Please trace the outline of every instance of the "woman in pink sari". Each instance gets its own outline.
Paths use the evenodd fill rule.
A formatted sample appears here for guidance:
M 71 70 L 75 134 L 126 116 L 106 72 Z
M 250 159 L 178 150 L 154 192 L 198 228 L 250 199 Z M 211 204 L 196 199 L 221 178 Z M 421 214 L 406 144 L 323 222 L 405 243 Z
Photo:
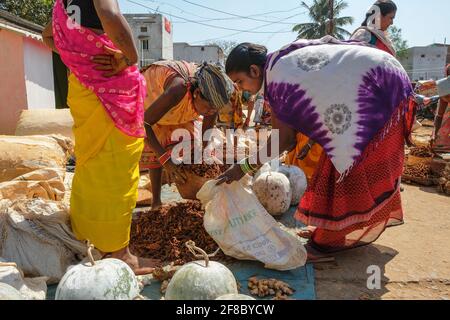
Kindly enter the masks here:
M 73 231 L 79 240 L 88 240 L 106 256 L 122 260 L 128 264 L 137 275 L 152 272 L 158 261 L 138 258 L 130 253 L 129 246 L 132 212 L 136 204 L 139 175 L 139 161 L 143 149 L 145 132 L 143 124 L 144 110 L 143 104 L 146 93 L 145 81 L 136 65 L 138 57 L 130 28 L 121 14 L 116 0 L 56 0 L 52 22 L 45 28 L 43 35 L 45 43 L 59 54 L 70 71 L 68 101 L 74 121 L 76 167 L 71 196 L 71 222 Z

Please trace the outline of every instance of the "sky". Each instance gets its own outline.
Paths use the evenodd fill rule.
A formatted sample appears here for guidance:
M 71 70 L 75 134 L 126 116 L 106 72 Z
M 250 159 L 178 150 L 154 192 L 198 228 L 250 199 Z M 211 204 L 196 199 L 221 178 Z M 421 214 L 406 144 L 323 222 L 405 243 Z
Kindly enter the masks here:
M 200 44 L 217 40 L 230 40 L 238 42 L 252 42 L 266 45 L 270 51 L 274 51 L 294 40 L 297 34 L 290 30 L 297 23 L 310 22 L 305 9 L 300 7 L 301 1 L 296 0 L 173 0 L 118 0 L 123 13 L 153 13 L 157 10 L 173 21 L 173 42 L 187 42 L 191 44 Z M 437 42 L 450 44 L 450 0 L 395 0 L 398 8 L 395 25 L 402 29 L 402 33 L 409 46 L 425 46 Z M 373 4 L 374 0 L 345 0 L 349 5 L 342 15 L 355 17 L 354 24 L 345 28 L 352 33 L 362 22 L 369 7 Z M 313 0 L 305 0 L 310 5 Z M 217 12 L 210 9 L 218 10 L 223 12 Z

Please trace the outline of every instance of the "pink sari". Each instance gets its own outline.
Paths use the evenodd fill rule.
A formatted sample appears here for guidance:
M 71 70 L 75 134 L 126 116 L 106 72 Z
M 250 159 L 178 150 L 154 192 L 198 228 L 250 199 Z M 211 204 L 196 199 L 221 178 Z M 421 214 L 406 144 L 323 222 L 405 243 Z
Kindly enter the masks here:
M 145 137 L 145 132 L 143 124 L 144 114 L 144 100 L 146 96 L 146 83 L 137 66 L 133 66 L 110 78 L 103 77 L 104 71 L 94 70 L 96 64 L 90 60 L 97 54 L 105 54 L 104 46 L 117 49 L 113 43 L 106 34 L 98 35 L 89 29 L 81 26 L 68 16 L 62 0 L 56 0 L 53 11 L 53 33 L 55 45 L 59 52 L 62 60 L 69 69 L 86 88 L 95 93 L 102 103 L 105 109 L 117 128 L 127 135 L 135 137 Z

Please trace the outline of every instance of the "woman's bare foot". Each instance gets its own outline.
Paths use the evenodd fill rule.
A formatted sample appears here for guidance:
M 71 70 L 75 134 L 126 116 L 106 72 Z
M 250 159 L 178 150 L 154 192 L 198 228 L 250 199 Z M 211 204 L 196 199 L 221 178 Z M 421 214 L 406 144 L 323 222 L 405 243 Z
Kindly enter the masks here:
M 316 229 L 316 227 L 311 226 L 307 226 L 297 233 L 301 238 L 307 239 L 311 239 L 312 237 L 312 235 Z
M 112 258 L 118 259 L 128 264 L 133 271 L 137 275 L 142 275 L 151 274 L 155 268 L 161 266 L 161 261 L 156 259 L 147 259 L 138 257 L 130 253 L 129 246 L 123 249 L 113 253 L 109 256 Z
M 162 206 L 162 202 L 160 201 L 156 201 L 155 203 L 155 200 L 152 204 L 151 210 L 154 211 L 159 210 Z
M 305 247 L 307 251 L 307 263 L 315 263 L 332 262 L 336 260 L 330 255 L 323 253 L 320 252 L 315 249 L 312 248 L 310 244 L 306 244 Z

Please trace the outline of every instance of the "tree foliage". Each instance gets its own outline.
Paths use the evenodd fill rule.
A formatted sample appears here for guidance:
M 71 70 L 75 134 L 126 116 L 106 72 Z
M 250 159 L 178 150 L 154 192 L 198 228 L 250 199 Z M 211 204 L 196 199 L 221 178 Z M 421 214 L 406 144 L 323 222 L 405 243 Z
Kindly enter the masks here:
M 51 17 L 54 0 L 0 0 L 0 9 L 4 10 L 19 17 L 42 26 L 46 24 L 50 21 Z
M 407 40 L 404 40 L 402 34 L 402 29 L 394 26 L 393 26 L 389 28 L 389 32 L 391 40 L 392 41 L 398 57 L 401 58 L 407 55 L 408 44 Z
M 298 33 L 298 39 L 302 38 L 305 39 L 317 39 L 330 34 L 329 30 L 330 18 L 330 9 L 328 0 L 313 0 L 313 4 L 309 5 L 303 1 L 301 5 L 307 10 L 311 22 L 307 23 L 301 23 L 294 26 L 293 31 Z M 343 10 L 348 7 L 348 3 L 342 0 L 338 1 L 334 1 L 334 8 L 332 21 L 333 29 L 331 35 L 339 39 L 343 40 L 347 38 L 352 34 L 343 28 L 344 26 L 353 24 L 354 18 L 348 16 L 342 17 L 340 16 Z
M 215 41 L 207 43 L 209 45 L 216 45 L 220 47 L 223 51 L 225 56 L 227 57 L 233 48 L 234 49 L 238 44 L 238 42 L 231 40 L 217 40 L 219 41 Z

